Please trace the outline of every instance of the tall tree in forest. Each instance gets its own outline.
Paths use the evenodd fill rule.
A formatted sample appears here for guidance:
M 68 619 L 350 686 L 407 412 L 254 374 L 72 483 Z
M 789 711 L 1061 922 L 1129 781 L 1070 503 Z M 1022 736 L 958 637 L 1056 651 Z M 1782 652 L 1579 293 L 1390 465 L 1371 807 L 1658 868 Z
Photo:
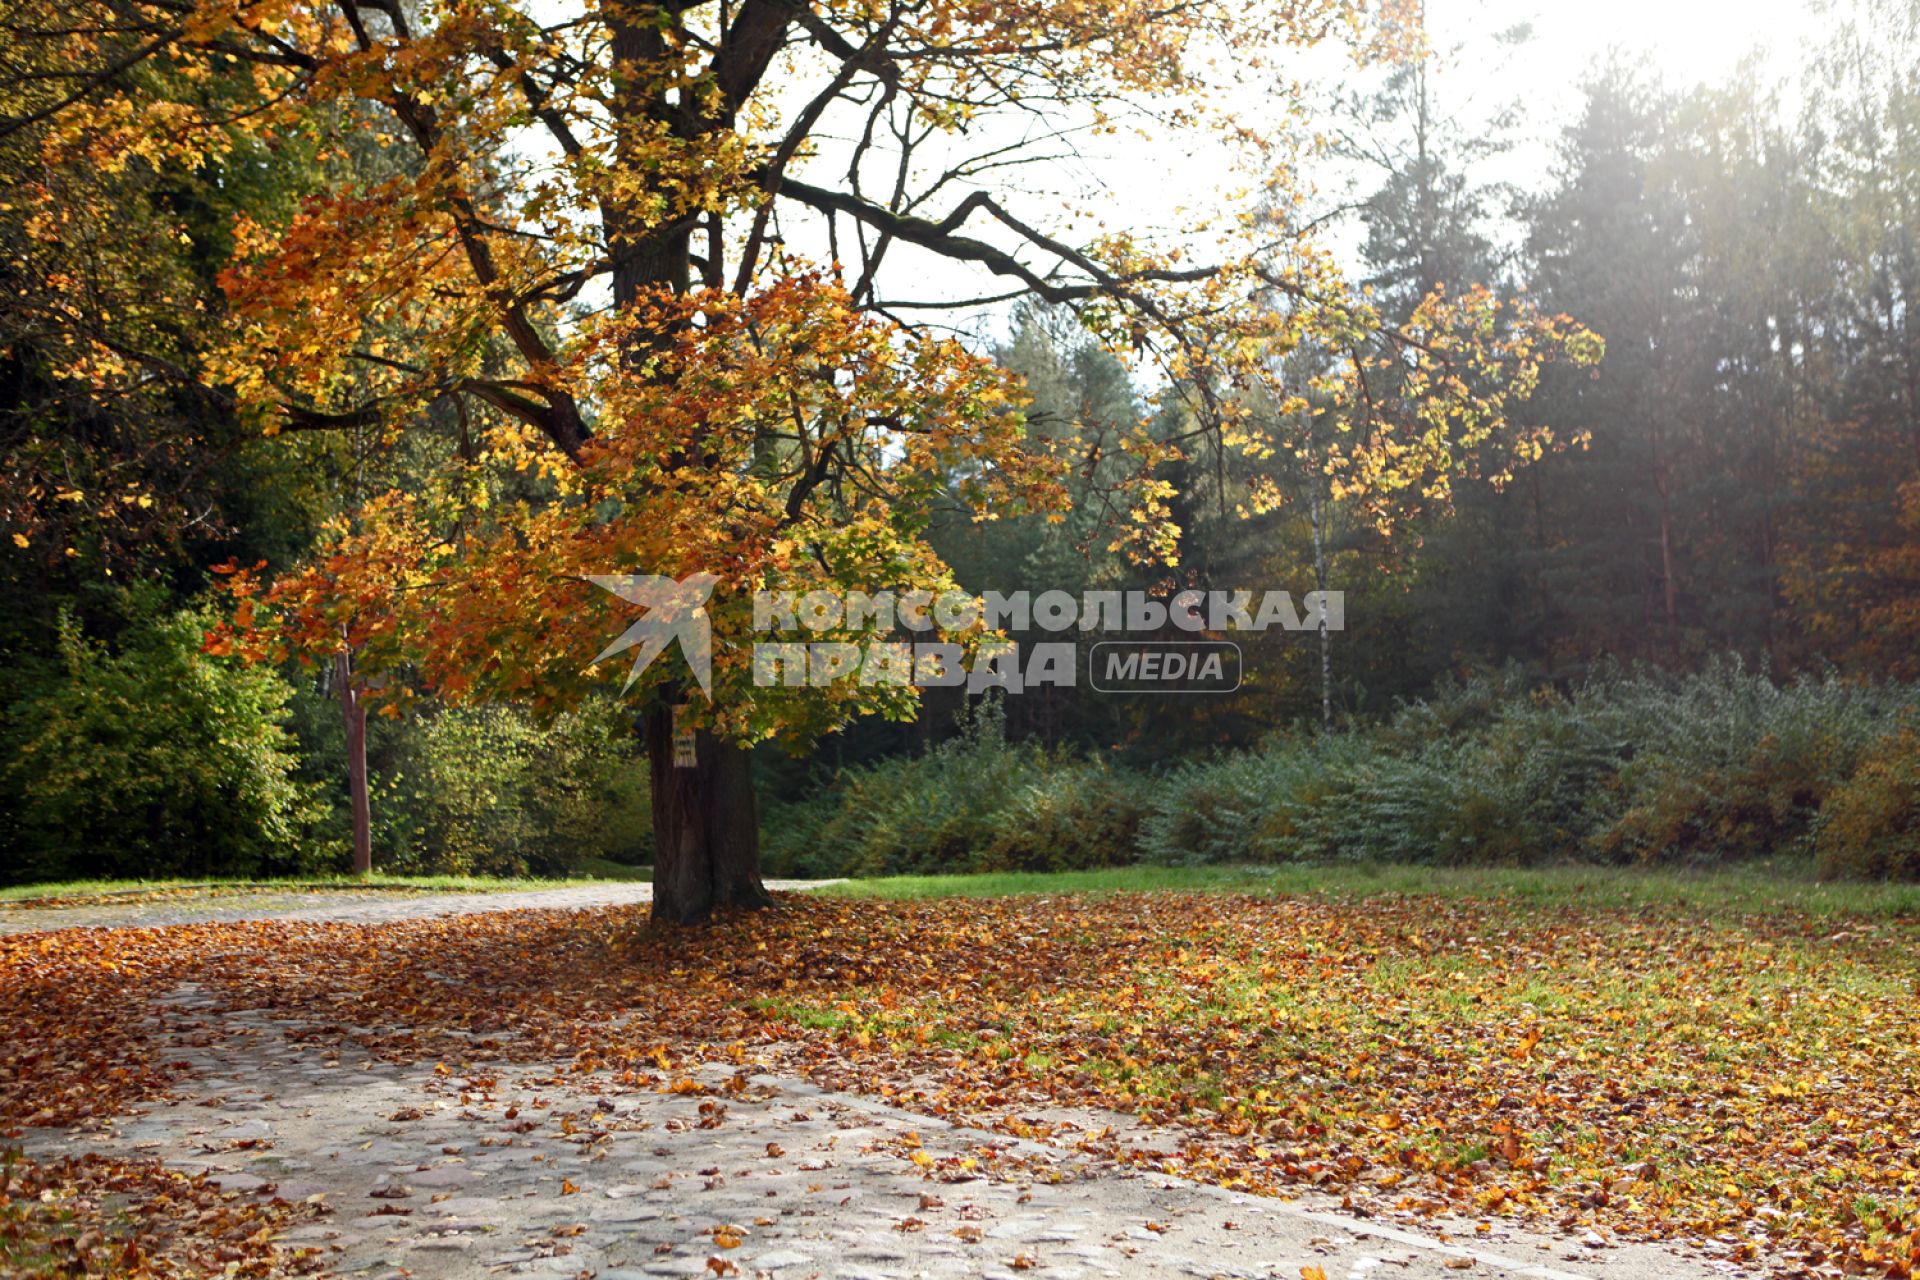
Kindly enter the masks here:
M 1488 175 L 1491 165 L 1513 148 L 1519 109 L 1515 104 L 1485 100 L 1503 91 L 1505 63 L 1532 35 L 1524 24 L 1449 50 L 1388 68 L 1374 87 L 1346 90 L 1338 104 L 1332 156 L 1353 171 L 1352 181 L 1364 191 L 1356 207 L 1365 235 L 1360 252 L 1368 271 L 1363 280 L 1385 299 L 1387 316 L 1401 322 L 1435 289 L 1457 292 L 1468 285 L 1498 283 L 1503 264 L 1495 225 L 1510 209 L 1518 193 Z
M 1063 513 L 1039 512 L 991 522 L 976 522 L 964 511 L 947 512 L 930 525 L 928 539 L 964 589 L 972 593 L 1059 590 L 1075 593 L 1133 585 L 1148 576 L 1108 546 L 1128 516 L 1128 483 L 1135 469 L 1121 445 L 1138 429 L 1143 406 L 1126 363 L 1089 335 L 1070 309 L 1026 302 L 1015 308 L 1009 339 L 996 350 L 996 360 L 1020 378 L 1027 401 L 1026 428 L 1062 456 L 1080 460 L 1062 479 L 1071 506 Z M 1087 697 L 1075 690 L 1046 686 L 1006 705 L 1005 730 L 1011 738 L 1036 738 L 1053 746 L 1067 733 L 1101 743 L 1113 743 L 1119 730 L 1111 701 Z M 1008 632 L 1014 642 L 1062 640 L 1033 624 L 1028 633 Z M 1097 636 L 1081 638 L 1079 669 L 1083 670 Z M 929 736 L 936 726 L 923 722 L 922 733 Z
M 55 172 L 90 163 L 189 172 L 248 146 L 309 146 L 324 165 L 371 136 L 409 156 L 388 175 L 329 183 L 289 217 L 240 219 L 223 285 L 236 319 L 229 342 L 196 375 L 267 432 L 366 430 L 401 445 L 420 431 L 458 431 L 464 444 L 432 474 L 371 498 L 310 562 L 267 583 L 235 571 L 236 627 L 215 645 L 329 663 L 345 642 L 367 695 L 395 714 L 410 691 L 568 705 L 605 677 L 585 669 L 621 621 L 586 579 L 612 573 L 712 577 L 713 696 L 696 698 L 685 666 L 658 662 L 639 679 L 654 777 L 655 914 L 675 921 L 762 901 L 747 743 L 807 739 L 861 713 L 910 716 L 913 690 L 850 680 L 803 688 L 757 686 L 747 651 L 755 589 L 943 589 L 952 578 L 922 537 L 931 510 L 954 505 L 980 516 L 1060 506 L 1062 459 L 1023 426 L 1018 382 L 988 360 L 914 323 L 890 265 L 959 264 L 1077 313 L 1112 348 L 1153 354 L 1202 392 L 1199 430 L 1244 449 L 1271 445 L 1237 416 L 1232 387 L 1265 377 L 1270 354 L 1308 341 L 1414 366 L 1404 397 L 1432 452 L 1450 448 L 1449 422 L 1492 432 L 1567 336 L 1562 320 L 1462 299 L 1390 334 L 1304 235 L 1278 257 L 1242 222 L 1159 247 L 1016 208 L 1010 173 L 1075 139 L 1151 124 L 1259 144 L 1212 105 L 1228 77 L 1274 77 L 1274 54 L 1336 35 L 1370 57 L 1413 44 L 1412 6 L 1399 0 L 1187 5 L 750 0 L 602 1 L 563 11 L 499 0 L 80 0 L 16 32 L 33 74 L 15 77 L 0 132 Z M 1142 555 L 1171 546 L 1150 478 L 1118 546 Z M 1180 446 L 1138 430 L 1116 445 L 1143 478 Z M 1385 484 L 1411 473 L 1397 461 L 1350 459 Z M 56 197 L 28 191 L 38 217 L 59 217 Z M 692 764 L 674 746 L 677 726 L 696 731 Z
M 1671 121 L 1671 102 L 1635 68 L 1617 62 L 1602 68 L 1589 87 L 1584 110 L 1563 141 L 1563 180 L 1530 211 L 1532 276 L 1546 296 L 1561 304 L 1577 298 L 1594 326 L 1609 336 L 1609 354 L 1597 379 L 1566 379 L 1552 390 L 1555 417 L 1592 437 L 1590 454 L 1566 470 L 1582 492 L 1566 496 L 1575 524 L 1563 534 L 1570 554 L 1555 570 L 1575 586 L 1560 597 L 1570 616 L 1559 625 L 1580 634 L 1576 644 L 1585 651 L 1672 659 L 1678 656 L 1683 595 L 1680 532 L 1686 510 L 1675 486 L 1699 420 L 1688 347 L 1697 334 L 1690 293 L 1675 288 L 1692 266 L 1691 230 L 1684 203 L 1657 171 L 1659 143 Z M 1623 626 L 1622 604 L 1634 610 Z
M 1899 485 L 1913 474 L 1911 411 L 1902 407 L 1903 230 L 1901 90 L 1912 60 L 1878 55 L 1899 24 L 1876 22 L 1870 39 L 1842 24 L 1805 93 L 1807 118 L 1796 129 L 1779 89 L 1753 69 L 1729 86 L 1663 93 L 1632 68 L 1610 65 L 1590 84 L 1585 114 L 1567 134 L 1561 183 L 1529 210 L 1536 282 L 1550 305 L 1576 309 L 1613 339 L 1598 377 L 1551 378 L 1538 407 L 1557 422 L 1589 432 L 1590 451 L 1540 468 L 1527 480 L 1544 548 L 1542 644 L 1561 673 L 1607 653 L 1686 665 L 1726 651 L 1787 668 L 1823 659 L 1883 672 L 1893 652 L 1869 620 L 1884 618 L 1898 631 L 1904 573 L 1874 583 L 1875 550 L 1899 551 Z
M 1782 523 L 1783 593 L 1810 655 L 1860 671 L 1911 679 L 1920 675 L 1920 319 L 1920 7 L 1902 0 L 1863 0 L 1836 23 L 1808 78 L 1802 148 L 1813 160 L 1809 182 L 1814 234 L 1801 237 L 1803 282 L 1775 348 L 1794 416 L 1792 471 L 1794 500 Z
M 1322 589 L 1338 583 L 1368 620 L 1365 634 L 1339 637 L 1352 650 L 1347 690 L 1357 694 L 1363 677 L 1382 702 L 1414 693 L 1451 664 L 1470 639 L 1477 652 L 1506 629 L 1494 619 L 1500 558 L 1490 553 L 1505 530 L 1486 528 L 1511 507 L 1497 499 L 1513 474 L 1559 444 L 1552 429 L 1453 434 L 1437 449 L 1430 424 L 1401 413 L 1401 368 L 1394 362 L 1351 361 L 1347 352 L 1306 344 L 1286 354 L 1287 384 L 1306 385 L 1330 369 L 1363 369 L 1358 387 L 1286 405 L 1262 402 L 1257 416 L 1291 415 L 1284 448 L 1258 468 L 1248 495 L 1255 510 L 1271 507 L 1272 525 L 1256 535 L 1222 526 L 1213 537 L 1230 557 L 1266 553 L 1272 575 L 1302 543 L 1312 581 Z M 1508 275 L 1514 190 L 1491 174 L 1514 143 L 1518 106 L 1504 101 L 1505 65 L 1532 34 L 1523 25 L 1346 81 L 1326 110 L 1333 207 L 1275 199 L 1266 214 L 1277 223 L 1348 216 L 1358 226 L 1361 279 L 1388 324 L 1418 330 L 1433 311 L 1461 301 L 1496 309 L 1520 297 Z M 1311 675 L 1322 725 L 1334 720 L 1333 636 L 1321 633 Z M 1383 458 L 1397 459 L 1393 475 L 1374 468 Z
M 1478 287 L 1511 296 L 1511 223 L 1518 192 L 1493 175 L 1516 144 L 1521 105 L 1508 100 L 1509 66 L 1533 36 L 1530 26 L 1518 25 L 1463 41 L 1426 59 L 1388 68 L 1375 86 L 1345 92 L 1333 155 L 1354 171 L 1365 280 L 1391 322 L 1404 323 L 1429 297 L 1459 297 Z M 1418 485 L 1396 491 L 1393 528 L 1361 518 L 1323 486 L 1318 459 L 1329 453 L 1333 428 L 1322 412 L 1304 424 L 1298 437 L 1308 445 L 1309 513 L 1318 579 L 1327 577 L 1326 564 L 1345 554 L 1380 567 L 1373 576 L 1393 585 L 1371 604 L 1376 617 L 1394 616 L 1395 644 L 1386 647 L 1372 636 L 1369 677 L 1377 685 L 1405 690 L 1423 686 L 1467 648 L 1479 653 L 1500 649 L 1513 630 L 1512 592 L 1503 588 L 1513 559 L 1498 552 L 1513 537 L 1504 518 L 1511 507 L 1489 484 L 1454 485 L 1437 504 Z M 1501 478 L 1513 466 L 1499 455 L 1508 439 L 1495 438 L 1484 456 L 1462 458 L 1464 473 Z M 1543 450 L 1555 445 L 1551 431 L 1530 437 Z M 1330 698 L 1323 687 L 1322 721 L 1331 719 Z M 1333 683 L 1323 654 L 1322 686 Z

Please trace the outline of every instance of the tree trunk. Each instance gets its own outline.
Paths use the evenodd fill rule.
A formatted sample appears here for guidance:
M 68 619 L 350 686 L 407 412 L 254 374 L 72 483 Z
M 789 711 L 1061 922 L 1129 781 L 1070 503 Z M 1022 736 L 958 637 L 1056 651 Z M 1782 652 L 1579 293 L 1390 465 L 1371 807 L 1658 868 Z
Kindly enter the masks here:
M 370 804 L 366 749 L 367 712 L 352 682 L 352 666 L 349 652 L 343 648 L 335 659 L 338 693 L 344 722 L 351 800 L 353 850 L 353 872 L 358 875 L 369 875 L 372 869 L 370 819 Z
M 1306 419 L 1309 469 L 1309 506 L 1313 546 L 1316 589 L 1322 593 L 1323 604 L 1318 622 L 1320 699 L 1323 730 L 1330 732 L 1333 727 L 1331 688 L 1331 643 L 1324 605 L 1324 594 L 1328 588 L 1326 542 L 1320 486 L 1322 477 L 1312 433 L 1314 420 L 1310 414 Z
M 653 919 L 681 924 L 702 920 L 718 909 L 766 907 L 772 903 L 760 879 L 757 817 L 749 753 L 702 732 L 693 736 L 693 763 L 676 760 L 673 701 L 667 696 L 645 716 L 655 844 Z M 619 132 L 615 161 L 625 176 L 642 185 L 654 181 L 653 130 L 660 126 L 687 143 L 732 126 L 736 112 L 784 45 L 785 32 L 805 7 L 748 0 L 724 26 L 713 64 L 718 106 L 689 88 L 676 88 L 652 70 L 621 76 L 609 109 Z M 625 310 L 658 289 L 684 295 L 692 285 L 692 231 L 701 219 L 686 216 L 661 225 L 651 204 L 629 192 L 603 206 L 603 228 L 614 258 L 612 293 L 616 307 Z M 646 69 L 672 64 L 690 37 L 681 22 L 687 4 L 613 5 L 608 14 L 612 63 Z M 723 465 L 703 454 L 698 431 L 685 454 L 665 459 L 668 470 Z M 642 369 L 657 339 L 629 337 L 624 354 L 630 369 Z M 668 207 L 685 204 L 685 192 L 655 188 Z M 717 244 L 705 268 L 708 278 L 723 278 Z
M 702 731 L 693 736 L 695 763 L 689 766 L 677 760 L 672 707 L 659 706 L 647 713 L 644 729 L 650 764 L 655 849 L 652 916 L 655 920 L 685 925 L 705 919 L 718 908 L 763 908 L 772 902 L 760 877 L 757 815 L 749 752 Z

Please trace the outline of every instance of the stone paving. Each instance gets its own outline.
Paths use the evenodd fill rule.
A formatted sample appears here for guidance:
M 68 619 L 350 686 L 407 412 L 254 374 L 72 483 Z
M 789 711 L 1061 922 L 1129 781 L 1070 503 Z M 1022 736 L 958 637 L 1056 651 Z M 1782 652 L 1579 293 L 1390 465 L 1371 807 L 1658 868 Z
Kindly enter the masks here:
M 520 1064 L 486 1080 L 370 1059 L 347 1035 L 326 1037 L 267 1011 L 226 1008 L 214 992 L 183 986 L 154 1012 L 169 1057 L 193 1069 L 177 1097 L 113 1121 L 103 1132 L 27 1131 L 27 1151 L 41 1156 L 94 1150 L 206 1172 L 234 1194 L 324 1205 L 325 1216 L 287 1231 L 283 1244 L 311 1251 L 337 1276 L 432 1279 L 499 1275 L 627 1280 L 679 1276 L 1086 1280 L 1126 1277 L 1423 1278 L 1449 1276 L 1682 1279 L 1744 1273 L 1698 1253 L 1681 1254 L 1580 1233 L 1551 1237 L 1467 1222 L 1439 1225 L 1357 1217 L 1327 1199 L 1268 1200 L 1098 1164 L 1071 1150 L 960 1127 L 727 1062 L 673 1062 L 652 1080 L 565 1074 L 564 1064 Z
M 521 891 L 449 893 L 423 893 L 376 889 L 345 891 L 273 889 L 120 901 L 105 897 L 65 906 L 28 906 L 0 908 L 0 935 L 71 928 L 118 927 L 155 927 L 206 922 L 274 919 L 378 923 L 427 917 L 543 908 L 580 909 L 651 902 L 651 886 L 645 883 L 610 882 Z M 814 889 L 837 881 L 774 881 L 767 882 L 773 891 Z

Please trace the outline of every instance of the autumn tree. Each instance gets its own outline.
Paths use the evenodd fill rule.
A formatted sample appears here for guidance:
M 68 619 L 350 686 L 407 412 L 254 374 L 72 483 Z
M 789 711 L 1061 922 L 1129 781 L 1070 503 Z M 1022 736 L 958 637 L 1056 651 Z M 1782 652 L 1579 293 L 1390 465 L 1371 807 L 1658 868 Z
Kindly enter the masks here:
M 23 611 L 50 637 L 54 602 L 71 602 L 84 584 L 137 582 L 178 572 L 208 552 L 287 552 L 310 536 L 319 497 L 299 473 L 327 470 L 321 453 L 266 448 L 238 422 L 233 400 L 198 375 L 225 303 L 216 280 L 231 251 L 231 228 L 238 215 L 272 220 L 289 214 L 311 172 L 311 156 L 298 147 L 271 149 L 259 140 L 236 139 L 223 164 L 151 164 L 113 148 L 77 155 L 47 151 L 45 131 L 21 123 L 58 102 L 77 72 L 34 34 L 57 16 L 17 6 L 0 26 L 0 232 L 0 543 L 6 544 L 5 583 L 39 608 Z M 166 87 L 212 111 L 229 105 L 224 93 L 182 82 Z M 247 508 L 278 504 L 278 520 L 247 520 Z M 250 526 L 243 542 L 230 542 L 242 524 Z
M 233 319 L 221 347 L 188 374 L 267 435 L 360 430 L 401 448 L 428 432 L 457 441 L 431 472 L 367 499 L 312 557 L 268 580 L 235 571 L 236 620 L 215 646 L 323 663 L 349 648 L 362 692 L 394 715 L 414 693 L 566 706 L 612 677 L 588 664 L 628 619 L 585 579 L 602 574 L 712 575 L 716 647 L 710 700 L 679 663 L 656 663 L 638 679 L 654 783 L 656 916 L 692 921 L 721 906 L 762 904 L 748 744 L 774 737 L 800 743 L 862 714 L 913 715 L 913 690 L 844 682 L 821 688 L 756 687 L 745 647 L 756 589 L 945 589 L 953 579 L 923 535 L 933 512 L 1059 511 L 1068 458 L 1024 424 L 1019 380 L 918 318 L 933 299 L 903 287 L 942 263 L 1074 312 L 1114 352 L 1156 361 L 1197 398 L 1190 440 L 1164 439 L 1140 426 L 1112 444 L 1139 481 L 1113 550 L 1167 557 L 1176 543 L 1155 471 L 1198 440 L 1254 453 L 1274 446 L 1239 395 L 1303 340 L 1351 354 L 1356 369 L 1328 394 L 1364 394 L 1363 364 L 1393 359 L 1422 463 L 1346 456 L 1372 483 L 1411 483 L 1459 441 L 1493 430 L 1569 334 L 1562 321 L 1473 299 L 1430 309 L 1393 337 L 1310 238 L 1228 215 L 1159 246 L 1020 195 L 1019 170 L 1124 131 L 1182 131 L 1245 151 L 1269 174 L 1288 154 L 1222 104 L 1289 90 L 1275 59 L 1289 49 L 1335 39 L 1364 59 L 1417 52 L 1413 7 L 1398 0 L 1305 0 L 1249 5 L 915 0 L 596 2 L 560 9 L 500 0 L 76 0 L 15 27 L 4 136 L 54 173 L 90 164 L 193 173 L 261 148 L 306 147 L 322 168 L 372 146 L 398 157 L 383 170 L 333 170 L 293 212 L 237 219 L 221 282 Z M 89 344 L 76 378 L 110 392 L 114 353 Z M 697 731 L 694 765 L 675 764 L 675 720 Z M 47 218 L 60 197 L 29 189 Z

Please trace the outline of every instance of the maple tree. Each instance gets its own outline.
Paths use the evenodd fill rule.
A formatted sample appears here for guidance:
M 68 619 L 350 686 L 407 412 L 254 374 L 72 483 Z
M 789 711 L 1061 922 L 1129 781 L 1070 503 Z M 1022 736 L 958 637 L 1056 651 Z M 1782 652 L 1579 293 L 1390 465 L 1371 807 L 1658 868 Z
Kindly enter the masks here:
M 689 700 L 683 668 L 659 663 L 640 680 L 654 786 L 657 914 L 690 921 L 723 904 L 762 904 L 748 744 L 774 736 L 802 742 L 859 714 L 911 715 L 912 691 L 882 688 L 756 689 L 739 646 L 756 589 L 945 589 L 951 577 L 923 536 L 930 511 L 953 506 L 979 517 L 1061 509 L 1068 458 L 1025 430 L 1017 378 L 912 316 L 918 300 L 893 295 L 894 263 L 945 259 L 1062 306 L 1115 351 L 1149 354 L 1197 403 L 1190 436 L 1126 435 L 1133 513 L 1112 532 L 1115 549 L 1167 557 L 1176 542 L 1155 470 L 1198 441 L 1259 456 L 1277 443 L 1248 407 L 1256 384 L 1290 407 L 1309 389 L 1280 379 L 1278 355 L 1306 343 L 1337 356 L 1321 390 L 1359 430 L 1329 459 L 1355 493 L 1414 488 L 1444 499 L 1455 459 L 1507 429 L 1507 411 L 1558 353 L 1591 363 L 1599 346 L 1564 320 L 1481 292 L 1429 298 L 1406 328 L 1389 329 L 1305 229 L 1227 215 L 1168 245 L 1017 212 L 1005 177 L 1077 138 L 1151 127 L 1228 139 L 1286 177 L 1289 152 L 1222 105 L 1253 82 L 1284 86 L 1278 56 L 1332 38 L 1365 59 L 1418 53 L 1417 7 L 1399 0 L 1299 0 L 1261 5 L 880 0 L 594 3 L 561 15 L 497 0 L 87 0 L 16 28 L 0 134 L 47 172 L 222 173 L 290 148 L 311 159 L 311 193 L 291 213 L 236 216 L 221 282 L 229 316 L 211 351 L 187 370 L 98 312 L 48 307 L 68 337 L 60 377 L 105 397 L 137 376 L 185 375 L 266 434 L 359 430 L 397 444 L 430 435 L 449 441 L 428 473 L 346 512 L 310 561 L 268 582 L 235 572 L 236 620 L 214 648 L 325 663 L 349 649 L 362 693 L 394 714 L 412 690 L 564 707 L 606 677 L 584 669 L 620 620 L 583 580 L 593 574 L 715 575 L 715 696 Z M 75 224 L 110 220 L 113 194 L 46 180 L 23 187 L 31 235 L 55 243 Z M 675 714 L 697 728 L 697 764 L 674 766 Z M 1389 370 L 1394 412 L 1375 399 Z

